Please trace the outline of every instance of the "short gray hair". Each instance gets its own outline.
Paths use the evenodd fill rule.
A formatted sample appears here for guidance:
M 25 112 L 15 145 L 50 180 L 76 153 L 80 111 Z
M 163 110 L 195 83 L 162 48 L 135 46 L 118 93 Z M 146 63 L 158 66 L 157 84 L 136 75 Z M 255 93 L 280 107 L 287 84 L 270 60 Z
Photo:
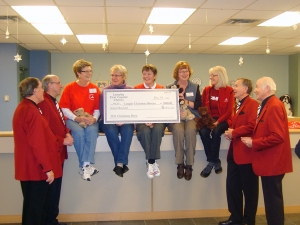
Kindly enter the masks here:
M 42 80 L 42 85 L 45 92 L 49 91 L 48 90 L 48 86 L 49 84 L 50 83 L 52 82 L 52 78 L 56 76 L 57 75 L 48 74 L 50 75 L 46 75 Z
M 38 88 L 39 82 L 40 80 L 38 78 L 32 77 L 28 77 L 26 78 L 20 82 L 19 87 L 19 91 L 22 98 L 24 98 L 32 96 L 34 92 L 34 89 Z
M 263 77 L 261 78 L 262 84 L 264 87 L 264 88 L 268 86 L 269 88 L 270 86 L 270 90 L 275 93 L 276 91 L 276 85 L 274 81 L 271 77 Z

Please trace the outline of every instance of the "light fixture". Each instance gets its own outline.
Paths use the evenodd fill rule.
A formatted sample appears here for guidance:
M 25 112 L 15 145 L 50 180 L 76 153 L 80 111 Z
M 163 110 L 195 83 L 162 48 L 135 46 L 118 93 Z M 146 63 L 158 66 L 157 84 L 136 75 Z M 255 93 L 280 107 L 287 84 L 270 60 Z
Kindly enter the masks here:
M 45 35 L 72 35 L 73 33 L 67 24 L 45 24 L 33 23 L 32 25 L 40 32 Z
M 300 47 L 300 44 L 296 45 L 294 46 L 296 47 Z
M 266 54 L 269 54 L 270 52 L 269 43 L 269 39 L 267 37 L 267 43 Z
M 72 35 L 73 33 L 67 24 L 63 16 L 57 6 L 12 6 L 12 8 L 28 22 L 32 24 L 37 30 L 43 34 L 48 35 L 55 35 L 59 34 L 64 35 Z
M 76 36 L 81 44 L 99 44 L 108 43 L 107 36 L 108 35 L 76 35 Z
M 146 23 L 149 24 L 181 24 L 197 9 L 191 8 L 153 8 L 150 14 Z
M 222 42 L 217 45 L 243 45 L 247 43 L 251 42 L 258 39 L 260 37 L 233 37 L 228 39 L 223 42 Z
M 67 43 L 67 39 L 66 41 L 65 37 L 63 37 L 60 42 L 64 45 Z
M 143 35 L 139 36 L 139 38 L 137 42 L 137 44 L 162 44 L 171 36 L 155 35 Z
M 22 55 L 19 55 L 19 51 L 18 47 L 19 49 L 18 44 L 18 16 L 17 18 L 17 46 L 18 52 L 17 50 L 17 55 L 14 56 L 14 61 L 18 62 L 22 60 Z
M 292 26 L 299 23 L 300 21 L 300 14 L 297 12 L 291 11 L 287 11 L 262 23 L 256 26 L 265 26 L 282 27 L 287 27 Z

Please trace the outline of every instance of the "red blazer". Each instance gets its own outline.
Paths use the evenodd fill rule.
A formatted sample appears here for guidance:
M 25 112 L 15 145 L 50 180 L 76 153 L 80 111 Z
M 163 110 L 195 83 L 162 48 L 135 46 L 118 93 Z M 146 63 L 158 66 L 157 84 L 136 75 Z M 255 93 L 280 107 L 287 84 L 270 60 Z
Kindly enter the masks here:
M 281 101 L 275 96 L 272 96 L 266 103 L 257 119 L 257 122 L 254 129 L 252 137 L 253 162 L 252 163 L 255 174 L 262 176 L 269 176 L 280 175 L 288 172 L 292 172 L 292 161 L 290 141 L 288 126 L 288 120 L 285 108 Z
M 52 131 L 47 121 L 40 113 L 36 105 L 31 101 L 27 99 L 23 99 L 16 109 L 13 118 L 14 147 L 15 169 L 15 179 L 22 181 L 35 181 L 46 180 L 47 178 L 46 172 L 53 170 L 55 179 L 62 176 L 62 168 L 57 138 Z
M 219 88 L 219 95 L 218 108 L 220 116 L 218 120 L 219 123 L 225 121 L 227 122 L 230 127 L 230 124 L 231 126 L 234 107 L 234 95 L 232 87 L 228 86 L 224 87 Z M 203 90 L 202 97 L 202 106 L 206 106 L 208 109 L 210 114 L 210 93 L 212 86 L 208 86 Z
M 234 160 L 236 164 L 248 164 L 252 163 L 253 151 L 252 153 L 251 148 L 247 147 L 240 139 L 242 137 L 249 137 L 251 136 L 256 123 L 257 110 L 259 103 L 255 100 L 248 96 L 244 101 L 240 108 L 238 112 L 233 116 L 231 128 L 233 129 L 232 136 L 232 141 L 229 148 L 229 151 L 233 151 Z
M 45 92 L 44 93 L 44 101 L 40 102 L 38 105 L 42 111 L 43 115 L 47 120 L 58 141 L 59 148 L 61 155 L 61 162 L 63 163 L 65 159 L 69 158 L 68 157 L 67 150 L 67 146 L 63 144 L 64 139 L 69 131 L 66 127 L 66 125 L 64 124 L 51 96 Z

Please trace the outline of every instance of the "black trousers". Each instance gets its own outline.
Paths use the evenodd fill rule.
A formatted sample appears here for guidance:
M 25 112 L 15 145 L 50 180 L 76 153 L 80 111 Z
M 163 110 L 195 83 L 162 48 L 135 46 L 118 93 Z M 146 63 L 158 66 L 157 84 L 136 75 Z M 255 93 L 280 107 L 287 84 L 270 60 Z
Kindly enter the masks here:
M 23 195 L 23 204 L 22 221 L 22 225 L 43 225 L 47 224 L 48 213 L 50 201 L 51 191 L 51 185 L 45 181 L 21 181 L 21 187 Z
M 248 225 L 255 225 L 255 218 L 257 210 L 259 188 L 258 187 L 258 176 L 254 174 L 252 164 L 245 164 L 239 165 L 235 163 L 233 156 L 233 151 L 230 151 L 228 155 L 227 162 L 228 162 L 226 184 L 226 190 L 228 206 L 229 211 L 231 214 L 229 218 L 231 221 L 242 222 Z
M 219 123 L 216 128 L 215 127 L 212 131 L 205 126 L 200 129 L 199 134 L 201 138 L 204 148 L 207 159 L 208 163 L 209 162 L 217 163 L 220 162 L 219 156 L 221 140 L 221 136 L 228 128 L 228 124 L 226 121 L 222 121 L 224 122 Z
M 283 175 L 271 176 L 262 176 L 261 178 L 264 197 L 265 211 L 268 225 L 284 225 L 284 205 L 283 201 L 282 184 L 282 180 L 285 174 L 281 174 Z
M 57 225 L 58 223 L 57 217 L 59 214 L 59 206 L 61 190 L 62 182 L 62 177 L 60 178 L 56 178 L 51 185 L 51 193 L 49 206 L 49 210 L 47 222 L 47 225 Z

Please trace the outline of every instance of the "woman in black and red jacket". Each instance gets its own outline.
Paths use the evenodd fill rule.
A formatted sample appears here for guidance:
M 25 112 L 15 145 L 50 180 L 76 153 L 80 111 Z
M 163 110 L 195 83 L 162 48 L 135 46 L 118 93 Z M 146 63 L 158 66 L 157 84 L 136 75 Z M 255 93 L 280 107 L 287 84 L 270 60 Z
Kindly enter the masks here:
M 203 170 L 200 175 L 205 178 L 209 176 L 213 168 L 215 169 L 215 173 L 218 174 L 222 172 L 221 162 L 219 158 L 220 145 L 221 141 L 221 136 L 228 128 L 231 124 L 233 114 L 234 106 L 234 95 L 232 87 L 227 86 L 228 82 L 228 78 L 227 73 L 225 68 L 221 66 L 217 66 L 209 69 L 209 74 L 211 85 L 206 87 L 203 91 L 202 96 L 202 106 L 207 107 L 210 114 L 216 121 L 215 123 L 216 127 L 212 130 L 211 130 L 205 126 L 200 129 L 199 132 L 201 138 L 204 146 L 205 153 L 207 157 L 208 164 Z

